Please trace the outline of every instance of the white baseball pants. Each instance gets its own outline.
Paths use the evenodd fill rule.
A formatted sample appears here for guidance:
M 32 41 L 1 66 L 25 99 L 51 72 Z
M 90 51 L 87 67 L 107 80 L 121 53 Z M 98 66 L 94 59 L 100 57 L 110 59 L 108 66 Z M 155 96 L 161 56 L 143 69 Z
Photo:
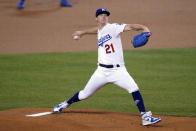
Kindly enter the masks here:
M 98 67 L 86 85 L 84 89 L 79 92 L 79 100 L 87 99 L 87 98 L 91 96 L 98 90 L 104 86 L 105 84 L 112 83 L 128 91 L 128 93 L 131 93 L 136 91 L 140 89 L 138 87 L 137 85 L 124 66 L 120 67 L 111 68 L 107 68 L 98 66 Z

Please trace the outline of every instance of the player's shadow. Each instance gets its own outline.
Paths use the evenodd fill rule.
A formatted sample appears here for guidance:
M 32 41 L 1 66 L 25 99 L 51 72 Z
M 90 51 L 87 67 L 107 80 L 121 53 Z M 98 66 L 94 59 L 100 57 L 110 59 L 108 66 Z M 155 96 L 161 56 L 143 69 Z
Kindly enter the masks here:
M 150 129 L 155 128 L 160 128 L 165 127 L 163 125 L 155 124 L 154 125 L 150 125 L 146 126 L 140 125 L 144 128 L 152 128 Z
M 76 114 L 112 114 L 109 112 L 105 112 L 101 111 L 103 112 L 97 111 L 64 111 L 60 113 L 66 113 L 67 114 L 71 113 Z

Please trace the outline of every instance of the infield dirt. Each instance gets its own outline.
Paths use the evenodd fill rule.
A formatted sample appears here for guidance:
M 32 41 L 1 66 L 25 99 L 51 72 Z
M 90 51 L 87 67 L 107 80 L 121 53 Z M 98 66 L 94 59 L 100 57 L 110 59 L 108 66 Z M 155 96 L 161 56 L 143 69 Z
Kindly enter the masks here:
M 20 10 L 16 9 L 18 0 L 0 0 L 0 43 L 0 54 L 30 53 L 45 52 L 88 51 L 97 50 L 97 42 L 96 35 L 91 35 L 83 37 L 81 40 L 77 41 L 72 39 L 72 33 L 77 30 L 89 28 L 96 26 L 95 15 L 95 10 L 101 7 L 107 8 L 111 12 L 110 19 L 110 23 L 118 23 L 143 24 L 149 27 L 152 33 L 152 36 L 147 45 L 139 49 L 160 48 L 173 48 L 196 47 L 196 10 L 195 6 L 196 2 L 195 0 L 142 0 L 75 0 L 69 0 L 74 6 L 70 8 L 63 8 L 59 6 L 59 0 L 26 0 L 24 9 Z M 131 33 L 127 32 L 122 35 L 123 49 L 134 49 L 130 42 L 136 32 Z

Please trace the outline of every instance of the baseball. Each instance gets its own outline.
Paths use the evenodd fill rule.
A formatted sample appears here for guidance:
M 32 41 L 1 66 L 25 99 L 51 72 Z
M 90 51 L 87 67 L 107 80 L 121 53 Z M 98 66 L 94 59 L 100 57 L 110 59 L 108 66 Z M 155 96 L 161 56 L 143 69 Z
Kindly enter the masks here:
M 79 35 L 78 37 L 77 35 L 73 37 L 74 40 L 78 40 L 79 39 Z

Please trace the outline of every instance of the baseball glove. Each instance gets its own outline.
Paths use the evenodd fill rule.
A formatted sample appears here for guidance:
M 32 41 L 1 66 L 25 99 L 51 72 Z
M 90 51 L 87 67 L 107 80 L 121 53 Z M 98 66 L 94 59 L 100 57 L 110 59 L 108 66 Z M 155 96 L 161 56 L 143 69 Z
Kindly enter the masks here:
M 144 32 L 138 35 L 134 36 L 134 38 L 132 42 L 132 43 L 134 47 L 135 48 L 143 46 L 148 42 L 148 38 L 152 35 L 151 34 L 150 32 Z

